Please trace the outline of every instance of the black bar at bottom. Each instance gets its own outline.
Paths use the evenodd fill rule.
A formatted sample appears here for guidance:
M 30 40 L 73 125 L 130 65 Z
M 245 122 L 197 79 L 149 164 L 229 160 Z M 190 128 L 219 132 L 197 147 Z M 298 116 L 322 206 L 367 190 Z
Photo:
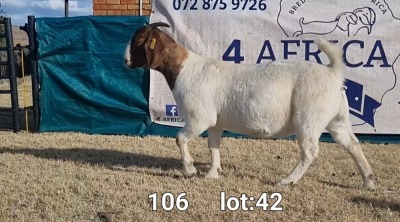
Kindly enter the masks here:
M 11 90 L 0 90 L 0 94 L 10 94 L 11 92 Z
M 0 111 L 12 111 L 15 110 L 11 107 L 0 107 Z M 33 107 L 31 106 L 28 107 L 20 108 L 17 110 L 20 111 L 33 110 Z

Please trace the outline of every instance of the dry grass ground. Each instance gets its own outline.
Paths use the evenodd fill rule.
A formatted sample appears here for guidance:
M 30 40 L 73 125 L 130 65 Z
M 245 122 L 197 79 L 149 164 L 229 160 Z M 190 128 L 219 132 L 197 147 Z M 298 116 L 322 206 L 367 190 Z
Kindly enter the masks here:
M 112 221 L 183 221 L 376 221 L 400 221 L 400 198 L 399 145 L 383 145 L 363 144 L 363 148 L 376 174 L 377 189 L 373 192 L 361 189 L 361 178 L 351 158 L 335 144 L 321 143 L 320 157 L 298 184 L 287 187 L 277 187 L 273 185 L 277 180 L 286 175 L 297 161 L 299 150 L 294 141 L 276 140 L 261 140 L 225 138 L 222 147 L 222 158 L 223 176 L 220 180 L 202 179 L 208 169 L 210 157 L 205 138 L 196 138 L 190 145 L 195 164 L 200 171 L 200 176 L 188 179 L 181 176 L 180 155 L 173 138 L 87 135 L 74 133 L 35 134 L 0 132 L 0 221 Z M 264 211 L 259 208 L 251 212 L 240 210 L 234 212 L 220 211 L 220 191 L 225 191 L 227 195 L 239 197 L 242 193 L 257 197 L 263 193 L 281 192 L 283 199 L 281 203 L 283 212 Z M 189 206 L 187 211 L 181 212 L 175 209 L 169 212 L 160 209 L 160 195 L 171 191 L 176 197 L 179 193 L 186 192 Z M 155 192 L 159 193 L 158 210 L 152 211 L 148 195 Z M 247 201 L 247 207 L 255 205 L 254 201 Z

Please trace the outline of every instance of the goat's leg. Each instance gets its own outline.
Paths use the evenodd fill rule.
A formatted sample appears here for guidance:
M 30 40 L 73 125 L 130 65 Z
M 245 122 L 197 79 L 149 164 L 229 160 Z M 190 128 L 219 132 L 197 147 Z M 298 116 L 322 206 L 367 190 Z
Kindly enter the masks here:
M 297 183 L 302 177 L 309 167 L 315 160 L 318 155 L 319 149 L 318 142 L 319 136 L 312 136 L 314 137 L 307 136 L 301 136 L 298 138 L 298 142 L 300 146 L 301 150 L 301 157 L 297 164 L 288 176 L 276 184 L 279 185 L 285 185 Z
M 179 131 L 176 137 L 176 143 L 180 150 L 183 167 L 183 175 L 186 176 L 192 176 L 196 174 L 197 170 L 193 165 L 194 160 L 190 154 L 187 144 L 190 140 L 199 135 L 208 128 L 198 125 L 190 124 L 190 122 L 187 122 L 183 128 Z
M 211 178 L 218 179 L 221 171 L 220 158 L 220 145 L 222 137 L 223 129 L 215 128 L 209 128 L 208 131 L 208 145 L 211 155 L 211 165 L 210 169 L 206 175 L 205 178 Z
M 335 141 L 341 145 L 351 156 L 355 162 L 358 169 L 362 177 L 363 181 L 363 187 L 366 189 L 375 189 L 374 182 L 372 178 L 373 177 L 373 173 L 371 168 L 361 148 L 358 140 L 353 133 L 351 127 L 350 121 L 346 118 L 340 120 L 335 120 L 330 123 L 327 128 L 328 132 L 331 134 Z

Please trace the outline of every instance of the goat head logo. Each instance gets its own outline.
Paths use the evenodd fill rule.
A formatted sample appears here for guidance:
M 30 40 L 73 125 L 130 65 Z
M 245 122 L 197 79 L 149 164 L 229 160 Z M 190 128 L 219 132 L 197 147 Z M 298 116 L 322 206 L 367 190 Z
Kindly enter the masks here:
M 357 8 L 351 12 L 342 12 L 338 14 L 335 18 L 324 20 L 319 20 L 309 21 L 302 16 L 298 21 L 299 26 L 295 30 L 293 34 L 288 31 L 286 31 L 284 26 L 280 25 L 282 29 L 288 37 L 297 37 L 303 35 L 309 34 L 318 35 L 326 35 L 331 33 L 335 31 L 335 30 L 339 30 L 347 34 L 347 37 L 356 36 L 358 32 L 364 29 L 367 30 L 368 35 L 370 34 L 374 25 L 376 21 L 376 13 L 372 8 L 368 7 L 364 7 L 360 8 Z M 279 17 L 278 22 L 279 24 Z
M 369 35 L 371 33 L 373 25 L 375 24 L 376 18 L 376 13 L 372 8 L 368 7 L 361 8 L 357 8 L 352 12 L 343 12 L 336 16 L 336 18 L 330 21 L 315 21 L 305 22 L 304 16 L 299 19 L 299 23 L 301 30 L 297 31 L 292 35 L 296 37 L 305 34 L 310 34 L 325 35 L 331 33 L 337 29 L 339 29 L 347 33 L 348 37 L 357 35 L 358 32 L 363 29 L 366 29 Z

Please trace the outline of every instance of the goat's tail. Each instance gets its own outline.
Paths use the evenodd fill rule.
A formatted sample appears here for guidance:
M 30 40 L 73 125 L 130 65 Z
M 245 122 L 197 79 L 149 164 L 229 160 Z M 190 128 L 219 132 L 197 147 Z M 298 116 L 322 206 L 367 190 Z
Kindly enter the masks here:
M 330 61 L 330 65 L 329 65 L 333 70 L 336 76 L 339 78 L 343 80 L 343 68 L 344 66 L 342 58 L 342 49 L 339 47 L 325 40 L 320 38 L 316 42 L 317 45 L 319 49 L 325 53 L 328 57 Z

